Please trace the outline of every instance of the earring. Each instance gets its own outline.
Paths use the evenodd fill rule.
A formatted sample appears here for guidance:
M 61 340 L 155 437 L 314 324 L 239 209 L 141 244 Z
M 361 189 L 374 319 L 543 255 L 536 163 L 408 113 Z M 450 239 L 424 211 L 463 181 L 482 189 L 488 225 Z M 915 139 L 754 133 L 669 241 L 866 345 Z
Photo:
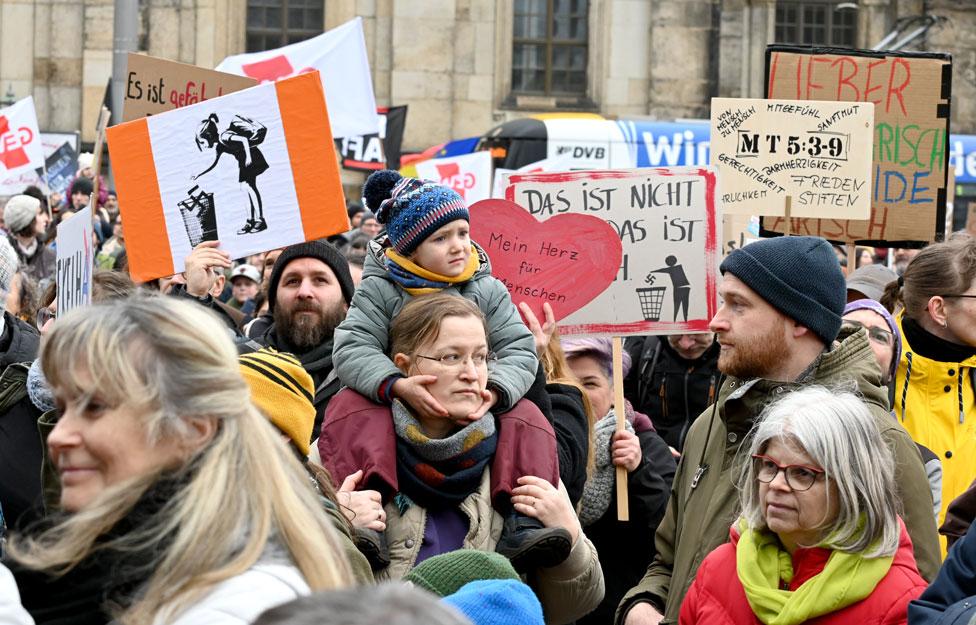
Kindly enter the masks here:
M 948 325 L 947 318 L 943 323 L 943 327 L 946 329 L 948 329 Z

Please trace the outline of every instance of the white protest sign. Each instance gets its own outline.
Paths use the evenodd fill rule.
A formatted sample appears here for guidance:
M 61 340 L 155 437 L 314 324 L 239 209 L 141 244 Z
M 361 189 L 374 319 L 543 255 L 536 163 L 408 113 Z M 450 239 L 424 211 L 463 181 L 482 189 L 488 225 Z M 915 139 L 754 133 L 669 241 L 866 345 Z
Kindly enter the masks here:
M 90 206 L 83 209 L 67 220 L 58 225 L 56 239 L 57 256 L 56 265 L 57 293 L 57 311 L 59 317 L 70 310 L 91 303 L 94 255 L 92 247 L 93 235 L 93 224 Z
M 874 127 L 874 103 L 712 98 L 711 161 L 721 174 L 720 191 L 725 214 L 766 215 L 784 215 L 789 196 L 792 216 L 865 220 L 871 216 L 871 161 Z
M 622 259 L 616 275 L 610 285 L 587 304 L 560 321 L 560 331 L 565 335 L 593 335 L 616 336 L 643 334 L 672 334 L 707 331 L 709 322 L 716 312 L 721 215 L 716 197 L 716 172 L 711 168 L 654 168 L 650 169 L 587 171 L 511 175 L 505 199 L 517 203 L 543 224 L 565 214 L 595 215 L 607 222 L 619 236 L 622 246 Z M 558 241 L 540 247 L 546 257 L 559 258 Z M 491 256 L 493 241 L 480 241 Z M 518 241 L 511 241 L 508 250 L 522 250 Z M 495 242 L 503 251 L 505 242 L 497 238 Z
M 319 69 L 328 107 L 332 137 L 337 138 L 378 133 L 380 123 L 377 113 L 361 17 L 357 17 L 318 36 L 273 50 L 235 55 L 225 58 L 215 70 L 251 77 L 262 82 L 278 80 Z
M 446 158 L 431 159 L 416 164 L 418 178 L 433 181 L 453 189 L 464 199 L 465 203 L 469 205 L 477 201 L 491 197 L 492 179 L 492 158 L 489 151 L 480 151 L 475 153 Z

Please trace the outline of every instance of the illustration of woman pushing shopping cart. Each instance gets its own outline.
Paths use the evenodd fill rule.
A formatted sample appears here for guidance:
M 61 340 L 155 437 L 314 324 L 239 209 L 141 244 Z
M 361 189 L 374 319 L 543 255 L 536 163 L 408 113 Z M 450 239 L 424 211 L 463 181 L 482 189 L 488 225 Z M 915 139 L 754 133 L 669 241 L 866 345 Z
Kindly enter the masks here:
M 261 232 L 268 228 L 263 211 L 263 204 L 256 178 L 270 168 L 258 145 L 264 141 L 267 131 L 263 124 L 236 114 L 226 130 L 220 132 L 218 128 L 219 119 L 216 114 L 211 114 L 201 124 L 196 134 L 196 145 L 201 152 L 204 147 L 215 150 L 214 162 L 206 169 L 191 178 L 197 180 L 214 169 L 224 153 L 229 153 L 236 159 L 239 170 L 239 183 L 243 184 L 249 200 L 249 217 L 241 228 L 237 231 L 238 235 Z M 200 192 L 196 186 L 188 192 L 189 198 L 179 203 L 191 242 L 195 246 L 201 240 L 216 239 L 215 210 L 212 193 Z M 188 215 L 194 215 L 194 219 L 188 220 Z M 195 221 L 200 224 L 190 224 Z

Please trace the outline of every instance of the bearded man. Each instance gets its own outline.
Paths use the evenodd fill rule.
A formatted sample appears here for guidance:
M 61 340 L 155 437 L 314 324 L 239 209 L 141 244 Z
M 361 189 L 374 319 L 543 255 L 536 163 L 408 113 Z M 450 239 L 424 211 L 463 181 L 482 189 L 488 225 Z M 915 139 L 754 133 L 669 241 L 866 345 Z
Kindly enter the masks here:
M 346 259 L 330 244 L 320 241 L 310 241 L 285 248 L 275 262 L 268 283 L 268 301 L 273 323 L 257 341 L 263 345 L 296 355 L 307 372 L 312 376 L 315 387 L 314 402 L 316 414 L 312 440 L 318 437 L 327 404 L 340 387 L 332 362 L 333 338 L 335 329 L 344 319 L 355 289 Z
M 779 396 L 803 385 L 814 384 L 857 391 L 871 412 L 883 437 L 895 456 L 898 496 L 920 573 L 931 582 L 939 568 L 939 547 L 934 518 L 932 496 L 919 453 L 906 431 L 889 413 L 888 397 L 866 332 L 840 328 L 846 297 L 845 279 L 830 244 L 818 237 L 781 237 L 759 241 L 734 251 L 722 262 L 723 283 L 718 291 L 723 303 L 709 325 L 720 345 L 718 368 L 724 375 L 717 400 L 690 426 L 665 517 L 655 533 L 656 555 L 643 580 L 622 599 L 615 622 L 630 625 L 677 623 L 680 605 L 704 556 L 729 539 L 729 529 L 738 516 L 737 471 L 747 460 L 749 432 L 765 406 Z

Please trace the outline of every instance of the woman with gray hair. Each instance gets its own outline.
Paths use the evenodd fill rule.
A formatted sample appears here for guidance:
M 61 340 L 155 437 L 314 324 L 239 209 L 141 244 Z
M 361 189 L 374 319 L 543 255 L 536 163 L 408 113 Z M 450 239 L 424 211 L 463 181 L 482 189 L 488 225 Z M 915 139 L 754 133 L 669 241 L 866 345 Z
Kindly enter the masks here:
M 817 623 L 906 623 L 908 603 L 927 586 L 917 570 L 908 533 L 897 514 L 893 459 L 866 407 L 854 394 L 809 387 L 785 395 L 767 408 L 749 436 L 751 460 L 742 468 L 739 497 L 742 513 L 730 530 L 731 540 L 706 556 L 680 610 L 680 624 L 723 622 L 792 625 L 815 619 Z

